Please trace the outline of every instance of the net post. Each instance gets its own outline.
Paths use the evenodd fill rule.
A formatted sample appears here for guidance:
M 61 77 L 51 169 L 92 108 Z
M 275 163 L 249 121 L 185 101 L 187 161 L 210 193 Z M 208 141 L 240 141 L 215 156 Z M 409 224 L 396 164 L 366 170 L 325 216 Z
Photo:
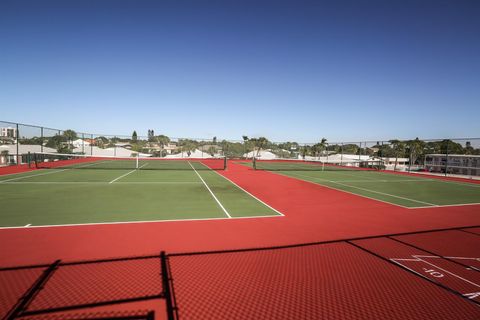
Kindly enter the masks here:
M 341 143 L 341 159 L 340 163 L 342 166 L 343 162 L 343 143 Z
M 28 168 L 31 168 L 31 155 L 30 150 L 27 154 L 27 158 Z
M 256 161 L 256 159 L 253 155 L 252 159 L 252 163 L 254 171 L 255 170 L 257 170 Z
M 224 164 L 223 169 L 226 170 L 227 170 L 227 157 L 224 157 Z
M 136 161 L 136 168 L 138 171 L 139 167 L 139 152 L 137 152 Z

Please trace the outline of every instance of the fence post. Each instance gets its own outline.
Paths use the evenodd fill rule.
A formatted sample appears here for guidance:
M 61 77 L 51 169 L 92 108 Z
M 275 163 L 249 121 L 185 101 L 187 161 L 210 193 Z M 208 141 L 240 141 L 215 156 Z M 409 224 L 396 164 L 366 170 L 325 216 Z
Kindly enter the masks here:
M 41 152 L 43 152 L 44 136 L 44 129 L 45 128 L 41 127 Z
M 93 155 L 93 140 L 94 142 L 93 138 L 93 134 L 91 134 L 90 149 L 90 155 Z
M 19 152 L 19 125 L 17 122 L 16 127 L 15 137 L 16 139 L 16 165 L 19 165 L 19 159 L 20 161 Z
M 342 166 L 343 162 L 343 143 L 341 143 L 341 161 L 340 163 Z
M 409 160 L 408 170 L 409 174 L 411 172 L 412 158 L 413 144 L 410 145 Z
M 446 154 L 445 169 L 445 176 L 449 175 L 448 174 L 447 171 L 448 173 L 448 158 L 449 148 L 448 150 L 449 145 L 449 141 L 447 138 L 446 143 Z

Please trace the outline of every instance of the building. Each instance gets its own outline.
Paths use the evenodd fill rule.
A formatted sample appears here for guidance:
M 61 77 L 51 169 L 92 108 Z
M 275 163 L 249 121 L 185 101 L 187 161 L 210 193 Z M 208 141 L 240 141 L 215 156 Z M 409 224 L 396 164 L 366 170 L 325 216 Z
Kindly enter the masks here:
M 473 176 L 480 176 L 480 155 L 464 155 L 452 154 L 448 155 L 444 154 L 428 154 L 425 158 L 425 169 L 430 172 L 437 173 L 442 173 Z
M 384 165 L 386 170 L 391 170 L 404 171 L 408 169 L 409 163 L 409 158 L 405 158 L 399 157 L 398 158 L 392 157 L 380 157 L 379 159 L 381 160 Z
M 11 127 L 2 127 L 4 128 L 0 128 L 0 137 L 16 138 L 16 129 Z

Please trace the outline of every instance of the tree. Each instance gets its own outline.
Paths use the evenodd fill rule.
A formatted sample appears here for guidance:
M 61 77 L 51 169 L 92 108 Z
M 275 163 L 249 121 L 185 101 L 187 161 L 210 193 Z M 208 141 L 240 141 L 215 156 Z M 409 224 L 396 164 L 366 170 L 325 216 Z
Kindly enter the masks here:
M 154 139 L 160 146 L 162 151 L 161 154 L 162 157 L 164 153 L 164 151 L 163 153 L 165 146 L 167 146 L 170 142 L 170 138 L 164 135 L 158 135 L 160 136 L 156 136 Z M 153 130 L 152 131 L 153 133 Z
M 133 131 L 132 136 L 132 142 L 137 142 L 137 132 L 135 131 Z
M 391 144 L 395 154 L 395 160 L 394 171 L 396 171 L 398 160 L 399 155 L 403 155 L 403 154 L 405 150 L 405 143 L 399 140 L 396 139 L 388 141 L 391 143 Z
M 195 151 L 193 150 L 197 149 L 198 143 L 197 141 L 189 139 L 179 139 L 178 144 L 182 153 L 185 152 L 186 152 L 189 157 L 191 155 L 191 151 Z
M 105 148 L 105 144 L 106 146 L 109 142 L 108 138 L 107 138 L 103 136 L 99 136 L 101 137 L 96 137 L 95 140 L 96 145 L 98 145 L 98 147 L 103 148 L 101 149 Z
M 323 154 L 326 148 L 326 143 L 327 139 L 326 138 L 322 138 L 320 143 L 314 144 L 311 148 L 312 155 L 315 157 L 319 157 L 322 153 Z
M 215 155 L 216 149 L 215 147 L 211 146 L 210 146 L 207 151 L 212 157 Z
M 263 137 L 258 137 L 260 138 L 250 139 L 250 141 L 253 141 L 254 145 L 254 146 L 257 150 L 256 155 L 256 157 L 258 157 L 260 153 L 260 149 L 261 151 L 269 142 L 267 138 Z
M 56 136 L 50 137 L 45 146 L 51 148 L 55 149 L 60 153 L 64 153 L 69 152 L 66 150 L 70 150 L 69 148 L 65 148 L 64 144 L 67 142 L 67 138 L 63 135 L 57 134 Z
M 425 146 L 425 142 L 421 140 L 420 141 L 418 137 L 416 139 L 412 140 L 406 141 L 405 145 L 409 154 L 409 162 L 410 166 L 413 164 L 415 164 L 419 156 L 423 154 Z
M 212 140 L 213 144 L 215 144 L 217 143 L 217 138 L 215 135 L 213 138 L 213 142 Z
M 154 130 L 152 129 L 150 130 L 149 128 L 148 133 L 148 141 L 150 142 L 154 142 L 155 140 Z
M 246 152 L 247 154 L 246 149 L 246 144 L 249 139 L 248 136 L 244 135 L 242 136 L 244 143 L 244 153 L 245 157 L 244 155 L 245 159 L 247 157 Z
M 64 131 L 63 130 L 63 135 L 66 139 L 67 145 L 66 147 L 69 149 L 73 149 L 73 142 L 76 138 L 77 140 L 77 133 L 73 130 L 69 129 Z

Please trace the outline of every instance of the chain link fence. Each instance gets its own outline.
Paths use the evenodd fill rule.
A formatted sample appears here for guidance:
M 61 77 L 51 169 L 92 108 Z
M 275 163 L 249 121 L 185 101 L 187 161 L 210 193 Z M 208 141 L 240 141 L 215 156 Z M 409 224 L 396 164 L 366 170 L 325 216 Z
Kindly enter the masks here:
M 226 157 L 230 159 L 282 159 L 315 160 L 336 163 L 359 161 L 381 161 L 385 170 L 410 172 L 467 177 L 480 177 L 480 138 L 446 139 L 422 139 L 400 140 L 396 139 L 381 141 L 331 142 L 324 139 L 318 143 L 274 142 L 264 138 L 251 138 L 245 137 L 241 140 L 183 138 L 168 137 L 164 135 L 154 135 L 153 129 L 147 136 L 132 134 L 133 136 L 96 134 L 57 129 L 9 122 L 0 121 L 0 166 L 19 165 L 28 165 L 32 159 L 30 154 L 39 152 L 58 153 L 69 153 L 100 156 L 134 157 L 138 155 L 143 157 L 194 158 Z

